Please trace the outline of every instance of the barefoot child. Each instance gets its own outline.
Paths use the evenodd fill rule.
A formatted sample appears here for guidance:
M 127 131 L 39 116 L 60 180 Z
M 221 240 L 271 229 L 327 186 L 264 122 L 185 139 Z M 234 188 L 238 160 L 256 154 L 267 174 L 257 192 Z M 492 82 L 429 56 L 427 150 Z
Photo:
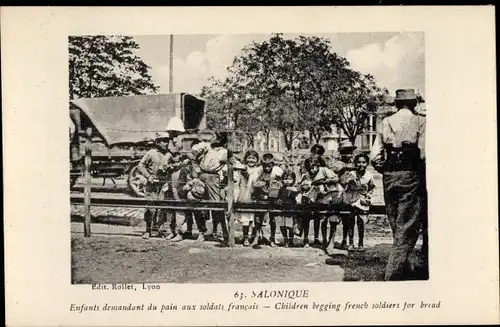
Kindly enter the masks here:
M 350 203 L 353 208 L 353 212 L 351 216 L 349 229 L 348 227 L 350 245 L 347 250 L 352 251 L 356 250 L 353 243 L 354 225 L 357 225 L 358 235 L 358 246 L 357 251 L 361 252 L 365 251 L 364 244 L 364 226 L 366 222 L 367 212 L 371 203 L 371 195 L 375 187 L 373 175 L 369 172 L 366 171 L 369 161 L 367 154 L 357 154 L 354 158 L 353 163 L 354 161 L 355 170 L 348 173 L 345 179 L 345 185 L 346 202 Z
M 282 186 L 278 197 L 280 203 L 296 203 L 296 198 L 298 194 L 298 189 L 299 188 L 295 187 L 296 177 L 295 172 L 288 170 L 283 173 L 282 179 Z M 294 215 L 284 213 L 281 218 L 282 221 L 280 225 L 280 229 L 284 239 L 284 247 L 293 247 L 294 241 L 294 230 L 296 230 L 296 226 L 297 222 Z
M 239 197 L 234 201 L 243 202 L 251 202 L 252 200 L 253 188 L 254 184 L 259 176 L 259 166 L 257 166 L 259 160 L 259 156 L 257 152 L 253 150 L 248 150 L 245 154 L 243 162 L 246 166 L 245 170 L 241 171 L 239 189 Z M 254 222 L 255 213 L 240 212 L 242 213 L 236 213 L 236 217 L 242 225 L 243 233 L 243 244 L 245 247 L 250 246 L 249 233 L 250 225 L 253 225 L 252 235 L 255 239 L 256 233 Z
M 283 170 L 279 167 L 275 166 L 274 157 L 270 152 L 263 155 L 258 177 L 254 185 L 254 196 L 257 200 L 264 201 L 268 201 L 272 199 L 277 199 L 278 194 L 274 195 L 273 191 L 277 182 L 279 183 L 283 174 Z M 255 248 L 259 248 L 259 239 L 265 240 L 262 228 L 265 224 L 266 213 L 257 213 L 255 216 L 255 222 L 257 234 L 252 243 Z M 275 233 L 276 235 L 276 225 L 275 214 L 268 213 L 269 219 L 269 223 L 271 231 L 271 235 L 269 239 L 269 246 L 276 246 Z
M 301 179 L 304 181 L 310 181 L 312 190 L 317 189 L 317 194 L 316 199 L 311 199 L 312 201 L 321 203 L 325 201 L 326 195 L 334 191 L 340 192 L 341 190 L 338 177 L 332 170 L 322 166 L 322 163 L 320 159 L 316 157 L 311 157 L 306 159 L 304 164 L 306 172 Z M 322 227 L 323 247 L 325 248 L 329 245 L 329 240 L 327 237 L 327 227 L 328 221 L 335 224 L 335 229 L 338 222 L 338 217 L 335 215 L 331 216 L 316 216 L 312 218 L 318 221 Z M 304 217 L 304 246 L 308 248 L 308 234 L 310 218 Z M 315 245 L 320 244 L 317 234 L 315 230 Z

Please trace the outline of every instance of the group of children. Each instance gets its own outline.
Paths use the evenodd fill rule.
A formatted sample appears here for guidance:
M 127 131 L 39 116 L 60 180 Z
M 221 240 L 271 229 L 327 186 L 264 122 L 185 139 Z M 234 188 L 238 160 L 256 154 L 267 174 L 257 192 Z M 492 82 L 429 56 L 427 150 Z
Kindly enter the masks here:
M 311 148 L 311 154 L 303 163 L 297 173 L 293 168 L 278 166 L 272 153 L 265 153 L 261 158 L 255 150 L 247 151 L 240 162 L 233 157 L 233 193 L 235 203 L 248 203 L 252 202 L 286 204 L 291 208 L 298 203 L 348 204 L 351 208 L 347 214 L 282 213 L 270 206 L 257 212 L 235 212 L 235 219 L 242 225 L 243 245 L 259 248 L 263 245 L 293 247 L 296 239 L 302 237 L 301 247 L 309 247 L 309 225 L 313 220 L 314 232 L 314 246 L 321 246 L 329 253 L 335 246 L 335 235 L 338 224 L 343 223 L 343 237 L 339 247 L 351 251 L 364 251 L 364 226 L 371 195 L 375 187 L 372 174 L 366 170 L 369 160 L 367 155 L 361 154 L 354 156 L 353 165 L 343 162 L 335 162 L 328 168 L 323 155 L 325 151 L 321 145 L 316 145 Z M 171 179 L 166 196 L 168 198 L 192 200 L 225 200 L 227 195 L 227 140 L 221 138 L 215 143 L 202 142 L 193 146 L 190 155 L 172 155 L 172 166 Z M 193 217 L 199 231 L 197 242 L 203 242 L 207 236 L 217 238 L 218 226 L 222 228 L 224 246 L 228 243 L 227 217 L 221 212 L 214 211 L 210 213 L 196 210 L 191 211 L 167 210 L 160 210 L 171 216 L 168 230 L 163 235 L 172 241 L 180 241 L 192 235 Z M 356 224 L 358 228 L 358 248 L 354 247 L 354 228 Z M 206 222 L 211 217 L 212 223 L 212 233 L 207 235 Z M 276 236 L 278 226 L 284 242 L 278 242 Z M 144 237 L 150 237 L 152 229 L 150 223 Z M 270 236 L 266 235 L 267 225 L 270 230 Z M 167 219 L 162 219 L 157 225 L 165 223 Z M 322 238 L 320 243 L 319 236 L 320 229 Z
M 343 225 L 343 237 L 340 247 L 352 251 L 364 251 L 364 225 L 370 203 L 371 195 L 375 187 L 372 174 L 366 170 L 368 163 L 368 156 L 360 153 L 353 158 L 354 167 L 350 168 L 346 163 L 335 163 L 332 168 L 328 168 L 323 157 L 324 149 L 320 146 L 315 146 L 312 150 L 311 156 L 304 161 L 298 179 L 296 173 L 290 168 L 276 166 L 273 155 L 269 153 L 263 155 L 259 165 L 259 157 L 256 151 L 251 150 L 246 153 L 243 161 L 247 168 L 235 173 L 235 202 L 264 202 L 296 204 L 305 203 L 340 204 L 349 204 L 351 209 L 348 214 L 329 215 L 299 214 L 286 214 L 273 212 L 243 213 L 237 213 L 236 217 L 243 227 L 243 246 L 252 246 L 257 248 L 264 244 L 277 247 L 276 235 L 278 225 L 283 239 L 282 245 L 286 247 L 293 246 L 295 237 L 303 237 L 302 246 L 309 247 L 309 227 L 312 220 L 314 228 L 314 246 L 321 246 L 329 253 L 335 246 L 335 235 L 337 226 L 341 221 Z M 359 240 L 357 249 L 354 246 L 354 228 L 357 224 Z M 269 238 L 264 237 L 263 226 L 269 225 L 270 233 Z M 249 225 L 253 225 L 252 232 L 249 236 Z M 322 238 L 320 243 L 319 236 L 320 229 Z

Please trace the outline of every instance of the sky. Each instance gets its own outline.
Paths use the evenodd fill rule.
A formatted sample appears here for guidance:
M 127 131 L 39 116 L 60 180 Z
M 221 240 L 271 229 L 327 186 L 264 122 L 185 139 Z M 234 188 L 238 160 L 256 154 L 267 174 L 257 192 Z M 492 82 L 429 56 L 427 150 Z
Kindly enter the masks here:
M 346 58 L 350 62 L 351 67 L 363 73 L 372 74 L 380 87 L 387 87 L 392 95 L 397 88 L 413 88 L 425 97 L 425 58 L 424 33 L 420 32 L 396 33 L 352 33 L 330 34 L 314 34 L 314 36 L 323 37 L 330 40 L 333 52 Z M 174 78 L 174 92 L 199 93 L 203 85 L 207 83 L 209 77 L 224 78 L 227 74 L 226 68 L 231 64 L 235 56 L 239 55 L 243 47 L 255 41 L 269 40 L 270 34 L 250 34 L 238 35 L 228 34 L 210 35 L 174 35 L 174 58 L 173 62 Z M 151 68 L 151 74 L 156 84 L 160 86 L 160 93 L 167 93 L 169 81 L 169 35 L 134 36 L 140 48 L 138 53 Z M 293 38 L 299 36 L 299 34 L 284 34 L 284 38 Z M 300 34 L 307 36 L 313 34 Z

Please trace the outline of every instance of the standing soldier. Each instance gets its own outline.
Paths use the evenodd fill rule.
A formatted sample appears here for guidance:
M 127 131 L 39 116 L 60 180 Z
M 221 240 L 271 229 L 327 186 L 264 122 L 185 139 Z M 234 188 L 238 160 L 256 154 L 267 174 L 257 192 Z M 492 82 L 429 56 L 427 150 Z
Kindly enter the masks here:
M 161 193 L 164 193 L 163 187 L 167 178 L 166 178 L 173 162 L 172 154 L 169 152 L 168 147 L 171 137 L 170 133 L 163 132 L 161 133 L 157 133 L 155 140 L 156 147 L 148 151 L 141 160 L 138 165 L 138 170 L 147 179 L 146 191 L 147 195 L 157 198 L 161 197 Z M 150 237 L 152 231 L 157 232 L 166 219 L 166 212 L 163 210 L 155 210 L 153 213 L 150 209 L 146 209 L 144 216 L 144 220 L 146 221 L 146 230 L 142 237 L 146 239 Z
M 385 274 L 385 280 L 400 280 L 408 276 L 409 270 L 408 258 L 417 241 L 422 224 L 427 221 L 426 205 L 427 197 L 425 182 L 425 117 L 416 112 L 417 98 L 414 89 L 401 89 L 396 91 L 395 104 L 398 110 L 397 112 L 383 120 L 380 133 L 376 138 L 371 154 L 372 164 L 377 171 L 383 173 L 384 194 L 388 219 L 393 233 L 393 246 L 388 261 Z M 423 246 L 424 262 L 427 251 L 427 240 L 424 236 L 425 241 Z

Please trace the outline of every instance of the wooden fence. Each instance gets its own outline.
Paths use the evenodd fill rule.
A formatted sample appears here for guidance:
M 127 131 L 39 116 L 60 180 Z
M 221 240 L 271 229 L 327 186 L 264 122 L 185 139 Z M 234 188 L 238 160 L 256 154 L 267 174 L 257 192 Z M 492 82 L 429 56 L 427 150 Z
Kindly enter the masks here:
M 90 150 L 92 130 L 88 127 L 86 134 L 84 184 L 84 191 L 83 195 L 72 194 L 70 197 L 71 204 L 84 204 L 84 237 L 91 237 L 91 206 L 118 207 L 127 207 L 184 210 L 196 210 L 225 211 L 228 218 L 229 218 L 230 246 L 234 246 L 234 212 L 268 212 L 290 214 L 347 214 L 351 212 L 351 207 L 347 205 L 314 204 L 272 203 L 268 202 L 234 203 L 232 196 L 228 196 L 227 202 L 184 200 L 155 200 L 140 198 L 133 198 L 119 199 L 115 198 L 91 196 L 91 178 L 90 169 L 92 161 L 91 151 Z M 230 160 L 228 160 L 228 194 L 233 195 L 233 168 Z M 372 205 L 369 210 L 368 214 L 385 214 L 385 205 Z M 229 146 L 231 149 L 231 136 L 229 139 Z

